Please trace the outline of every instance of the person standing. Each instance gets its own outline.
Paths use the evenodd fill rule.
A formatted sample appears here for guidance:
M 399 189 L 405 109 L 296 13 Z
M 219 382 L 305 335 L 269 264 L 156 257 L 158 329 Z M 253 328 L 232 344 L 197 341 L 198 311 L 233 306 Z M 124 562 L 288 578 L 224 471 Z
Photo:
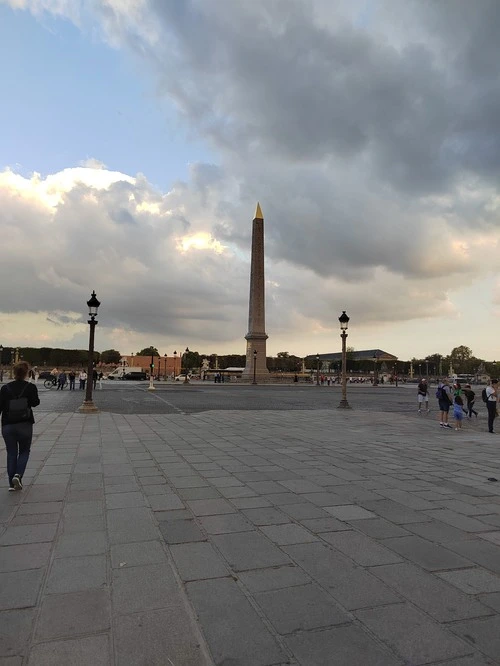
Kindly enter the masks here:
M 489 386 L 486 388 L 486 392 L 487 402 L 486 402 L 488 413 L 488 429 L 489 433 L 494 433 L 493 426 L 494 428 L 494 421 L 497 415 L 497 406 L 498 396 L 497 391 L 498 383 L 498 379 L 492 379 Z
M 427 413 L 429 413 L 428 392 L 428 387 L 427 382 L 425 378 L 424 378 L 419 381 L 417 392 L 418 404 L 418 413 L 421 414 L 422 406 L 424 405 Z
M 23 486 L 22 479 L 28 462 L 32 440 L 34 419 L 32 409 L 40 404 L 38 393 L 36 385 L 26 381 L 30 367 L 25 361 L 14 365 L 14 381 L 4 385 L 0 390 L 0 406 L 2 435 L 4 439 L 7 452 L 7 470 L 9 481 L 9 491 L 21 490 Z
M 79 389 L 81 390 L 85 390 L 85 387 L 87 379 L 87 374 L 85 371 L 81 371 L 79 374 Z
M 68 374 L 69 382 L 69 390 L 75 390 L 75 383 L 76 375 L 74 371 L 75 370 L 70 370 Z
M 455 430 L 457 431 L 462 429 L 462 422 L 464 415 L 463 400 L 461 395 L 456 395 L 454 399 L 454 408 Z
M 445 377 L 438 385 L 436 396 L 438 400 L 440 412 L 440 427 L 452 429 L 452 426 L 448 422 L 449 409 L 452 403 L 451 390 L 447 379 Z
M 471 384 L 466 384 L 463 390 L 463 394 L 466 396 L 467 402 L 468 418 L 471 419 L 474 413 L 477 419 L 478 413 L 474 408 L 475 398 L 475 393 L 471 388 Z
M 95 391 L 98 378 L 98 373 L 96 369 L 95 370 L 94 368 L 92 378 L 93 384 L 93 388 Z
M 99 390 L 100 389 L 101 390 L 103 389 L 102 378 L 103 380 L 103 375 L 102 371 L 98 373 Z
M 64 390 L 65 385 L 67 381 L 67 376 L 64 370 L 63 370 L 59 373 L 58 378 L 58 383 L 57 390 Z

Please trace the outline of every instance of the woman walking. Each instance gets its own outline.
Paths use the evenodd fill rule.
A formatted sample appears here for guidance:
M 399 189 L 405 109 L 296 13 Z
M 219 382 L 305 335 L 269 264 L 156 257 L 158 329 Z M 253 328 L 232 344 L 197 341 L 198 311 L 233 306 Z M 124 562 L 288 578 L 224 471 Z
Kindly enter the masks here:
M 9 491 L 22 490 L 22 478 L 26 468 L 30 453 L 34 420 L 32 409 L 40 404 L 36 385 L 26 381 L 30 367 L 25 361 L 14 366 L 14 381 L 4 385 L 0 390 L 0 404 L 2 435 L 5 442 L 7 453 L 7 469 L 9 481 Z

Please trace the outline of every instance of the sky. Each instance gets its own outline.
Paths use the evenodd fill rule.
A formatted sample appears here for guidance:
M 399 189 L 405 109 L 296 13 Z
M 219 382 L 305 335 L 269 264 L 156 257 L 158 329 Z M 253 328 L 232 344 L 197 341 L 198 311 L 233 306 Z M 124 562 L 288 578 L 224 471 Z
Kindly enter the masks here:
M 269 356 L 284 350 L 299 356 L 340 351 L 339 316 L 344 309 L 350 317 L 348 344 L 356 349 L 382 349 L 403 359 L 448 352 L 457 345 L 468 345 L 476 356 L 492 360 L 500 355 L 497 343 L 500 308 L 500 282 L 498 276 L 500 176 L 500 12 L 497 0 L 274 0 L 0 0 L 0 61 L 2 65 L 0 120 L 0 343 L 6 346 L 87 347 L 86 302 L 94 288 L 101 303 L 95 347 L 131 353 L 151 344 L 167 355 L 186 346 L 202 353 L 244 353 L 248 319 L 251 223 L 258 200 L 264 213 L 266 256 L 266 323 Z

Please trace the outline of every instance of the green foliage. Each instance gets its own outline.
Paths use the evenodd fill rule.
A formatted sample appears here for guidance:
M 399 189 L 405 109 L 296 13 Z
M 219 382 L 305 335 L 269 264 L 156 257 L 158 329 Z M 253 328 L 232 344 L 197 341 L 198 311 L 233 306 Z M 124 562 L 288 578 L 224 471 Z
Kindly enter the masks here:
M 109 364 L 118 364 L 120 361 L 122 355 L 119 351 L 112 349 L 106 350 L 101 353 L 101 362 Z
M 155 356 L 159 356 L 158 348 L 151 346 L 150 347 L 142 349 L 141 351 L 137 352 L 136 356 L 151 356 L 151 355 Z

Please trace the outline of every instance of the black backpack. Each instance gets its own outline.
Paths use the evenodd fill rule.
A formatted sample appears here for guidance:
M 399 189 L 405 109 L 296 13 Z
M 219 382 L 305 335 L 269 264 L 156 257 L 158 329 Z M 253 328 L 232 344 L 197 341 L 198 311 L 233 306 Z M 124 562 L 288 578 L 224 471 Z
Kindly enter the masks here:
M 16 397 L 11 388 L 7 384 L 7 388 L 14 397 L 9 401 L 7 409 L 4 414 L 4 422 L 7 424 L 15 424 L 23 422 L 31 422 L 32 414 L 27 398 L 23 396 L 24 392 L 29 385 L 27 382 L 20 394 Z
M 487 403 L 488 401 L 488 394 L 487 396 L 486 388 L 483 388 L 481 394 L 481 395 L 483 402 Z

